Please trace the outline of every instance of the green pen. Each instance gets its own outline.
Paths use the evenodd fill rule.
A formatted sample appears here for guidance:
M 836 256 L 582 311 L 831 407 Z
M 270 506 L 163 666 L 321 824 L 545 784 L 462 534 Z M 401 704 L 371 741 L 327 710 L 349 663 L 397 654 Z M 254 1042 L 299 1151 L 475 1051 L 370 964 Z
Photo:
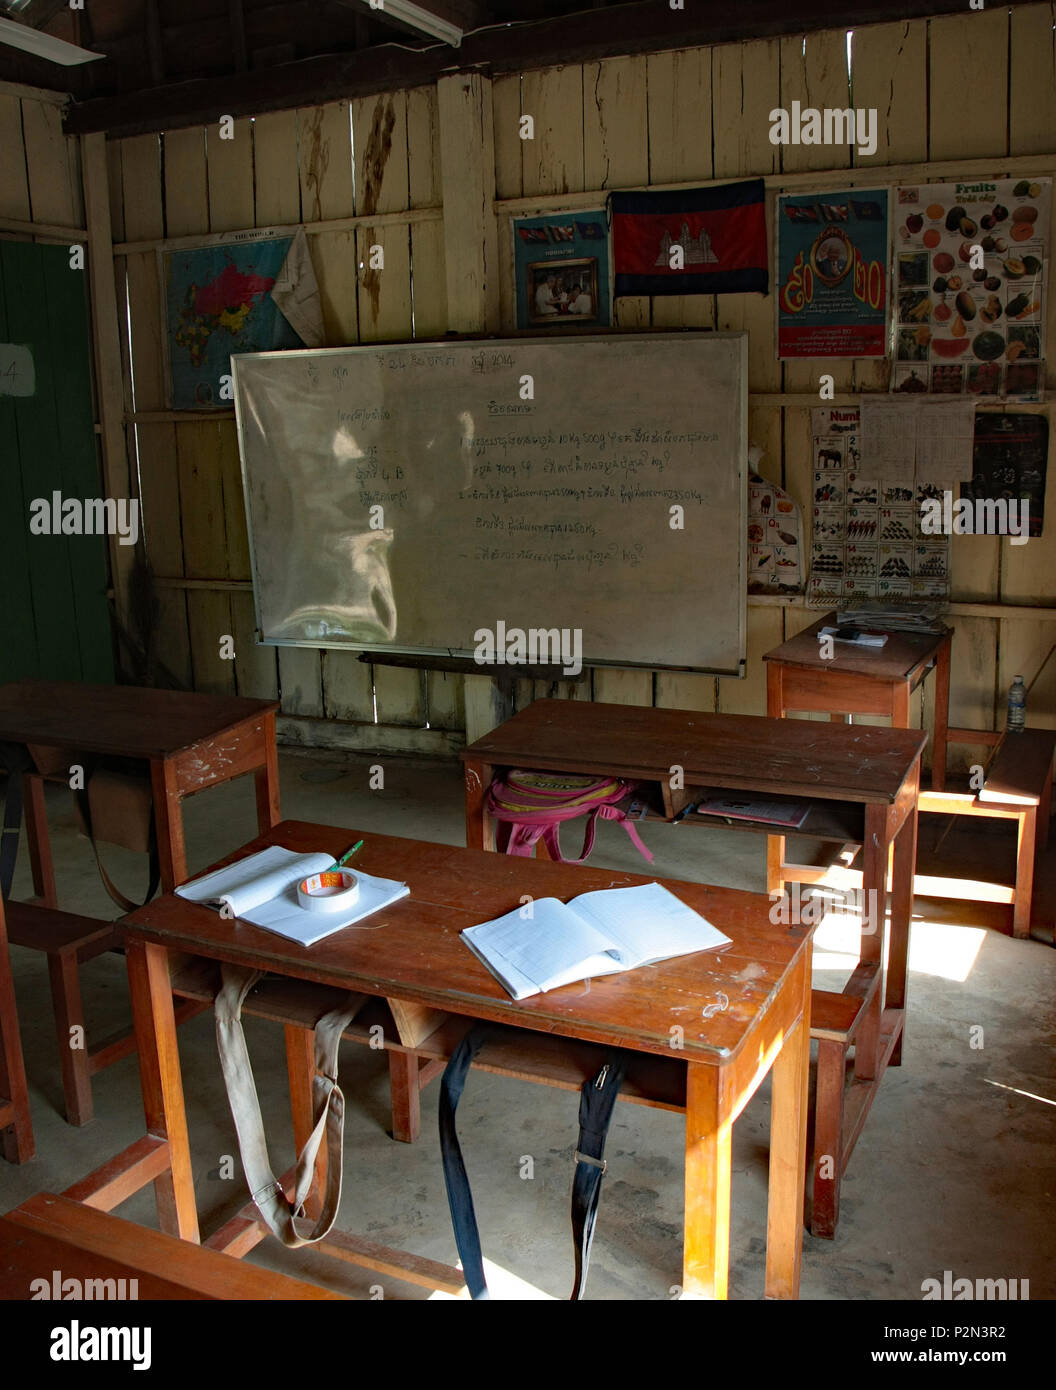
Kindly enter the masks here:
M 341 868 L 358 850 L 363 845 L 364 841 L 362 838 L 331 866 L 331 870 Z

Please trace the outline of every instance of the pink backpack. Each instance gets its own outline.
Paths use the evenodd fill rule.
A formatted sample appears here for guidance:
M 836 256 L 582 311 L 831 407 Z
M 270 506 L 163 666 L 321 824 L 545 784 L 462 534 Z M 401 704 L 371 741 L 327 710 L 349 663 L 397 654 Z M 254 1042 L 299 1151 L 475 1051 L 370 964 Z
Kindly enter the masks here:
M 617 803 L 625 799 L 633 789 L 633 784 L 622 779 L 517 770 L 512 770 L 503 777 L 496 777 L 489 788 L 487 800 L 488 812 L 500 823 L 499 848 L 512 855 L 530 857 L 537 842 L 542 839 L 552 859 L 563 863 L 583 863 L 593 848 L 597 818 L 621 822 L 638 851 L 652 864 L 654 856 L 642 842 L 634 825 Z M 559 837 L 560 822 L 587 815 L 583 849 L 578 859 L 569 860 L 562 854 Z

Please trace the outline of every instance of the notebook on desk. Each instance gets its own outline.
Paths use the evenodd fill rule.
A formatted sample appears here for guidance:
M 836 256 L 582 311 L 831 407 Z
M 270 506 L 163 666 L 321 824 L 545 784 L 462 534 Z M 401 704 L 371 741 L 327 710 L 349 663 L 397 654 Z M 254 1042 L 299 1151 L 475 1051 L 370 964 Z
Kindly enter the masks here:
M 618 973 L 690 953 L 728 946 L 730 939 L 664 887 L 656 882 L 622 889 L 610 889 L 584 894 L 566 904 L 555 898 L 536 899 L 492 921 L 462 931 L 462 940 L 517 1000 L 592 977 Z

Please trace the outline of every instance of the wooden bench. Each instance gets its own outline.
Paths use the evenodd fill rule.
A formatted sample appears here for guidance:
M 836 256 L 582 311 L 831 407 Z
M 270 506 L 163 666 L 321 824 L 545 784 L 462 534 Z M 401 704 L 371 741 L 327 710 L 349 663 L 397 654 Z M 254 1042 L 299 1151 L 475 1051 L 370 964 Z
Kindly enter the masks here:
M 997 747 L 980 790 L 922 789 L 918 804 L 921 811 L 1017 821 L 1017 861 L 1014 887 L 1003 890 L 1002 897 L 1013 906 L 1013 937 L 1027 938 L 1032 920 L 1033 885 L 1037 861 L 1047 844 L 1051 803 L 1053 755 L 1056 748 L 1056 730 L 1027 729 L 1016 735 L 955 728 L 947 731 L 947 742 L 984 744 Z M 924 896 L 956 896 L 956 880 L 945 878 L 934 880 L 918 874 L 915 892 Z
M 27 1300 L 44 1292 L 35 1280 L 44 1280 L 53 1297 L 63 1297 L 62 1285 L 67 1280 L 67 1294 L 79 1293 L 82 1299 L 130 1297 L 142 1300 L 342 1300 L 339 1293 L 246 1263 L 230 1256 L 133 1223 L 57 1194 L 39 1193 L 0 1220 L 0 1300 Z
M 18 946 L 43 952 L 47 957 L 67 1121 L 76 1126 L 87 1124 L 94 1116 L 91 1079 L 97 1072 L 135 1051 L 135 1039 L 130 1027 L 90 1047 L 87 1042 L 79 972 L 81 965 L 122 945 L 120 924 L 73 914 L 37 904 L 10 901 L 6 906 L 9 941 Z M 177 1014 L 178 1022 L 202 1010 L 199 1006 L 184 1003 Z

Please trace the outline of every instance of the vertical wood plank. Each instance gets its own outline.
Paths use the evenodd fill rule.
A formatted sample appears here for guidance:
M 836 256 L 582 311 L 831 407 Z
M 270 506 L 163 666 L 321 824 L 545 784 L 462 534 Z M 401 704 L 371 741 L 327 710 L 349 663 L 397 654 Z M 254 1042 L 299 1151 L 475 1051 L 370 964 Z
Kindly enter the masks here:
M 182 421 L 175 426 L 185 571 L 188 577 L 228 578 L 229 566 L 222 483 L 220 422 Z M 210 219 L 207 132 L 201 127 L 166 133 L 163 146 L 166 230 L 168 237 L 207 233 Z M 230 600 L 228 592 L 190 591 L 186 596 L 194 688 L 213 693 L 235 693 L 234 661 L 220 657 L 221 638 L 234 637 Z M 214 187 L 217 218 L 223 221 L 226 190 L 220 183 Z M 230 190 L 236 204 L 244 184 Z
M 499 314 L 497 233 L 494 211 L 495 185 L 495 156 L 491 84 L 476 73 L 440 78 L 437 85 L 443 183 L 444 253 L 449 331 L 464 333 L 495 331 Z
M 299 135 L 298 148 L 300 171 L 302 218 L 307 222 L 350 216 L 355 212 L 354 172 L 352 157 L 350 113 L 348 102 L 335 102 L 325 106 L 304 108 L 299 111 Z
M 219 465 L 221 422 L 189 421 L 177 426 L 177 443 L 185 564 L 188 578 L 227 578 L 228 556 L 221 469 Z M 188 593 L 188 611 L 195 689 L 216 693 L 235 693 L 235 675 L 233 662 L 220 656 L 221 638 L 233 636 L 229 593 L 194 590 Z
M 1008 57 L 1009 25 L 1007 9 L 996 7 L 982 11 L 967 11 L 958 16 L 929 19 L 929 159 L 934 160 L 952 159 L 970 150 L 974 158 L 1008 154 Z
M 522 141 L 523 196 L 548 193 L 578 192 L 584 189 L 583 110 L 583 68 L 575 64 L 523 73 L 521 83 L 522 113 L 532 115 L 534 122 L 534 139 Z
M 853 161 L 857 167 L 925 161 L 928 157 L 927 88 L 927 27 L 922 21 L 907 21 L 865 26 L 853 32 L 851 88 L 854 108 L 877 110 L 877 148 L 871 156 L 855 148 Z
M 587 189 L 625 188 L 649 181 L 649 126 L 645 56 L 608 59 L 583 66 L 583 183 Z
M 358 652 L 328 650 L 323 653 L 323 681 L 325 700 L 325 713 L 328 718 L 374 723 L 373 671 L 370 664 L 360 661 Z
M 22 121 L 22 105 L 18 97 L 0 93 L 0 149 L 5 150 L 4 177 L 0 182 L 0 216 L 23 221 L 30 220 L 31 210 Z
M 788 36 L 780 40 L 780 75 L 781 107 L 790 111 L 795 100 L 803 107 L 842 109 L 848 107 L 850 98 L 848 75 L 846 31 L 841 28 Z M 778 145 L 782 171 L 793 172 L 814 169 L 837 169 L 850 166 L 853 146 L 848 145 L 800 144 Z
M 39 222 L 71 226 L 83 226 L 83 201 L 80 189 L 79 159 L 76 153 L 76 141 L 62 134 L 62 109 L 51 102 L 36 101 L 27 98 L 22 100 L 22 119 L 32 219 Z M 16 181 L 18 176 L 16 160 Z
M 1011 13 L 1009 96 L 1010 153 L 1014 155 L 1037 154 L 1049 156 L 1040 166 L 1052 165 L 1053 133 L 1056 129 L 1056 46 L 1053 41 L 1056 12 L 1050 3 L 1014 8 Z M 1050 390 L 1056 386 L 1056 295 L 1047 293 L 1045 381 Z
M 713 99 L 714 177 L 751 177 L 777 172 L 780 147 L 769 142 L 769 111 L 780 105 L 780 42 L 766 38 L 745 44 L 722 45 L 713 50 Z
M 255 225 L 254 210 L 254 124 L 246 118 L 233 122 L 233 139 L 222 139 L 217 123 L 206 127 L 208 201 L 209 205 L 209 228 L 212 233 L 249 229 Z
M 258 115 L 253 124 L 253 163 L 255 226 L 264 227 L 300 222 L 301 217 L 301 198 L 298 147 L 298 114 L 294 109 Z
M 97 134 L 84 137 L 82 160 L 85 183 L 85 206 L 89 245 L 88 267 L 91 289 L 91 319 L 95 361 L 96 396 L 100 423 L 104 489 L 108 496 L 129 498 L 133 495 L 123 424 L 123 391 L 117 293 L 110 221 L 111 195 L 105 136 Z M 120 544 L 118 538 L 111 538 L 109 545 L 110 566 L 115 593 L 115 613 L 121 628 L 129 629 L 129 581 L 136 550 Z
M 496 77 L 492 83 L 492 104 L 495 160 L 494 158 L 496 196 L 500 199 L 515 199 L 523 196 L 522 154 L 522 141 L 520 137 L 520 117 L 522 113 L 521 84 L 520 73 Z
M 166 133 L 163 146 L 166 226 L 165 235 L 170 238 L 208 233 L 208 195 L 205 132 L 201 126 Z
M 154 422 L 133 426 L 146 557 L 153 572 L 164 577 L 183 577 L 184 570 L 175 425 Z M 157 256 L 151 251 L 125 257 L 135 410 L 163 411 L 166 401 L 162 339 L 161 298 Z M 125 236 L 134 241 L 164 236 L 161 136 L 145 135 L 122 140 L 121 170 Z M 183 686 L 190 688 L 193 682 L 186 595 L 183 591 L 160 587 L 156 592 L 157 622 L 153 636 L 155 656 Z
M 695 178 L 707 180 L 713 177 L 712 144 L 712 49 L 704 48 L 649 55 L 647 61 L 649 182 L 656 184 L 684 182 Z
M 357 214 L 365 216 L 403 210 L 410 206 L 407 149 L 407 97 L 402 91 L 355 99 L 351 104 Z M 428 176 L 420 164 L 417 186 Z
M 593 697 L 596 702 L 649 706 L 653 704 L 653 672 L 648 670 L 623 669 L 597 667 L 593 674 Z
M 278 695 L 278 671 L 275 647 L 256 645 L 256 623 L 252 593 L 237 592 L 230 595 L 231 620 L 235 649 L 235 682 L 237 693 L 241 696 L 264 699 L 276 699 Z
M 442 178 L 438 104 L 435 87 L 420 87 L 406 93 L 406 145 L 408 153 L 408 172 L 409 208 L 439 207 L 442 202 Z

